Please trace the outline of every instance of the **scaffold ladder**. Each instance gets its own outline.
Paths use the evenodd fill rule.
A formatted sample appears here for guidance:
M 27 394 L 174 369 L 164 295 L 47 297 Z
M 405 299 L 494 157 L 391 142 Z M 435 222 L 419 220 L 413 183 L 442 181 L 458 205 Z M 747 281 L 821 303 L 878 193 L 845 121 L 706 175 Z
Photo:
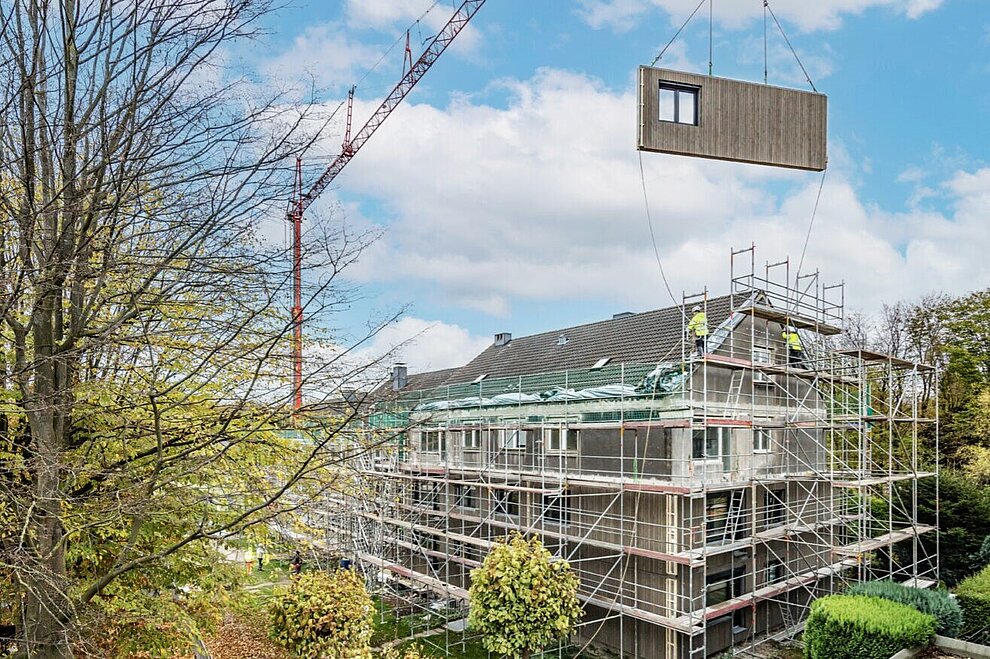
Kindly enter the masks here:
M 728 512 L 724 536 L 724 540 L 731 541 L 735 540 L 743 514 L 743 509 L 745 498 L 745 490 L 739 489 L 731 492 Z

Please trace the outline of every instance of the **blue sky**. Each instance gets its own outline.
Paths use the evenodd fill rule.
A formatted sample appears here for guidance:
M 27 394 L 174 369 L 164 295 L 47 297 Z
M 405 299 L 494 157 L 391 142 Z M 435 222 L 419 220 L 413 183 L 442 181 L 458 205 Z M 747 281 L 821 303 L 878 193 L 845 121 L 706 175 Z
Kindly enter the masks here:
M 342 174 L 315 210 L 353 227 L 382 231 L 382 236 L 346 274 L 364 290 L 364 298 L 336 321 L 353 329 L 373 312 L 410 305 L 406 317 L 368 348 L 380 352 L 415 336 L 398 354 L 416 371 L 458 365 L 489 343 L 497 331 L 523 335 L 669 305 L 650 243 L 635 145 L 635 67 L 650 62 L 697 4 L 697 0 L 488 0 L 457 41 Z M 990 286 L 990 170 L 985 160 L 990 137 L 990 4 L 985 0 L 770 0 L 817 88 L 829 96 L 829 167 L 805 262 L 827 281 L 846 281 L 849 308 L 869 312 L 881 304 L 940 290 L 955 295 Z M 757 243 L 759 261 L 799 258 L 821 175 L 644 153 L 645 176 L 659 248 L 675 296 L 707 286 L 715 295 L 728 291 L 728 249 Z M 269 32 L 247 56 L 264 75 L 280 83 L 314 78 L 327 109 L 336 107 L 349 85 L 359 80 L 354 122 L 360 125 L 400 75 L 405 31 L 433 0 L 296 0 L 269 21 Z M 715 75 L 758 81 L 763 77 L 763 13 L 761 0 L 714 0 L 713 61 Z M 707 3 L 661 60 L 666 66 L 704 73 L 708 65 L 709 27 Z M 808 89 L 799 68 L 771 20 L 767 39 L 769 83 Z M 451 0 L 441 0 L 411 32 L 414 55 L 452 12 Z M 339 147 L 341 125 L 336 121 L 307 161 L 316 169 Z M 373 71 L 367 72 L 398 37 L 400 42 Z

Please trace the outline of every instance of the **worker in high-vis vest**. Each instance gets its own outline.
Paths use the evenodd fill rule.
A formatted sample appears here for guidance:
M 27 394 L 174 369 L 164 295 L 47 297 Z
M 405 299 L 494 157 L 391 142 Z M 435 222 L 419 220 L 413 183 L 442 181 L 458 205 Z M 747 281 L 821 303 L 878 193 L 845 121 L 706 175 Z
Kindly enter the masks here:
M 708 332 L 707 317 L 701 306 L 695 305 L 692 309 L 693 315 L 688 324 L 687 328 L 688 334 L 695 336 L 695 349 L 698 355 L 704 354 L 706 350 L 706 339 Z
M 796 367 L 804 367 L 803 349 L 800 338 L 795 328 L 787 325 L 782 333 L 782 336 L 787 345 L 788 365 Z

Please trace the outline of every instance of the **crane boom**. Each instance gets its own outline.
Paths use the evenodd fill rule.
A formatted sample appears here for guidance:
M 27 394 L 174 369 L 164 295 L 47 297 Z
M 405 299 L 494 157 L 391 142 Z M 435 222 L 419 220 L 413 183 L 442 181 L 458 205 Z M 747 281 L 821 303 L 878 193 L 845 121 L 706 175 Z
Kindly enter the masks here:
M 330 184 L 393 111 L 397 107 L 482 6 L 486 0 L 465 0 L 445 25 L 393 89 L 374 113 L 350 141 L 345 143 L 341 152 L 310 188 L 301 198 L 300 210 L 305 211 Z
M 465 0 L 420 56 L 404 75 L 367 122 L 351 139 L 350 135 L 354 88 L 349 91 L 346 129 L 341 152 L 307 192 L 302 193 L 302 173 L 301 160 L 297 159 L 293 201 L 288 219 L 293 225 L 293 275 L 292 340 L 293 408 L 297 414 L 303 405 L 302 390 L 303 379 L 302 342 L 303 308 L 302 303 L 302 220 L 304 212 L 330 184 L 426 73 L 481 7 L 486 0 Z M 407 54 L 409 49 L 407 32 Z

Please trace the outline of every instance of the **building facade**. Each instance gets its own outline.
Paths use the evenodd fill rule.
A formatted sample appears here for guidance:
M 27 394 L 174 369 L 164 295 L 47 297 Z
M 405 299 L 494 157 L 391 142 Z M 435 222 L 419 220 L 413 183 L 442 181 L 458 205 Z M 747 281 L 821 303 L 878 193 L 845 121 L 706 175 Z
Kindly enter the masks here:
M 452 603 L 465 603 L 471 570 L 483 560 L 492 541 L 513 530 L 539 534 L 553 553 L 569 561 L 579 577 L 585 615 L 572 642 L 592 644 L 631 657 L 703 657 L 793 634 L 799 629 L 811 600 L 860 580 L 882 577 L 927 586 L 937 582 L 937 555 L 920 536 L 931 529 L 916 523 L 917 480 L 936 476 L 921 469 L 917 438 L 936 422 L 918 409 L 922 383 L 935 374 L 925 366 L 861 350 L 836 348 L 842 322 L 841 287 L 803 286 L 802 292 L 772 281 L 770 269 L 733 276 L 730 295 L 685 297 L 681 305 L 521 338 L 498 334 L 492 345 L 464 367 L 417 375 L 396 367 L 389 397 L 378 402 L 376 430 L 390 439 L 355 461 L 364 484 L 359 496 L 340 502 L 338 541 L 382 588 L 423 590 Z M 693 305 L 703 306 L 710 330 L 705 352 L 698 355 L 686 329 Z M 790 326 L 800 337 L 803 353 L 790 355 L 784 330 Z

